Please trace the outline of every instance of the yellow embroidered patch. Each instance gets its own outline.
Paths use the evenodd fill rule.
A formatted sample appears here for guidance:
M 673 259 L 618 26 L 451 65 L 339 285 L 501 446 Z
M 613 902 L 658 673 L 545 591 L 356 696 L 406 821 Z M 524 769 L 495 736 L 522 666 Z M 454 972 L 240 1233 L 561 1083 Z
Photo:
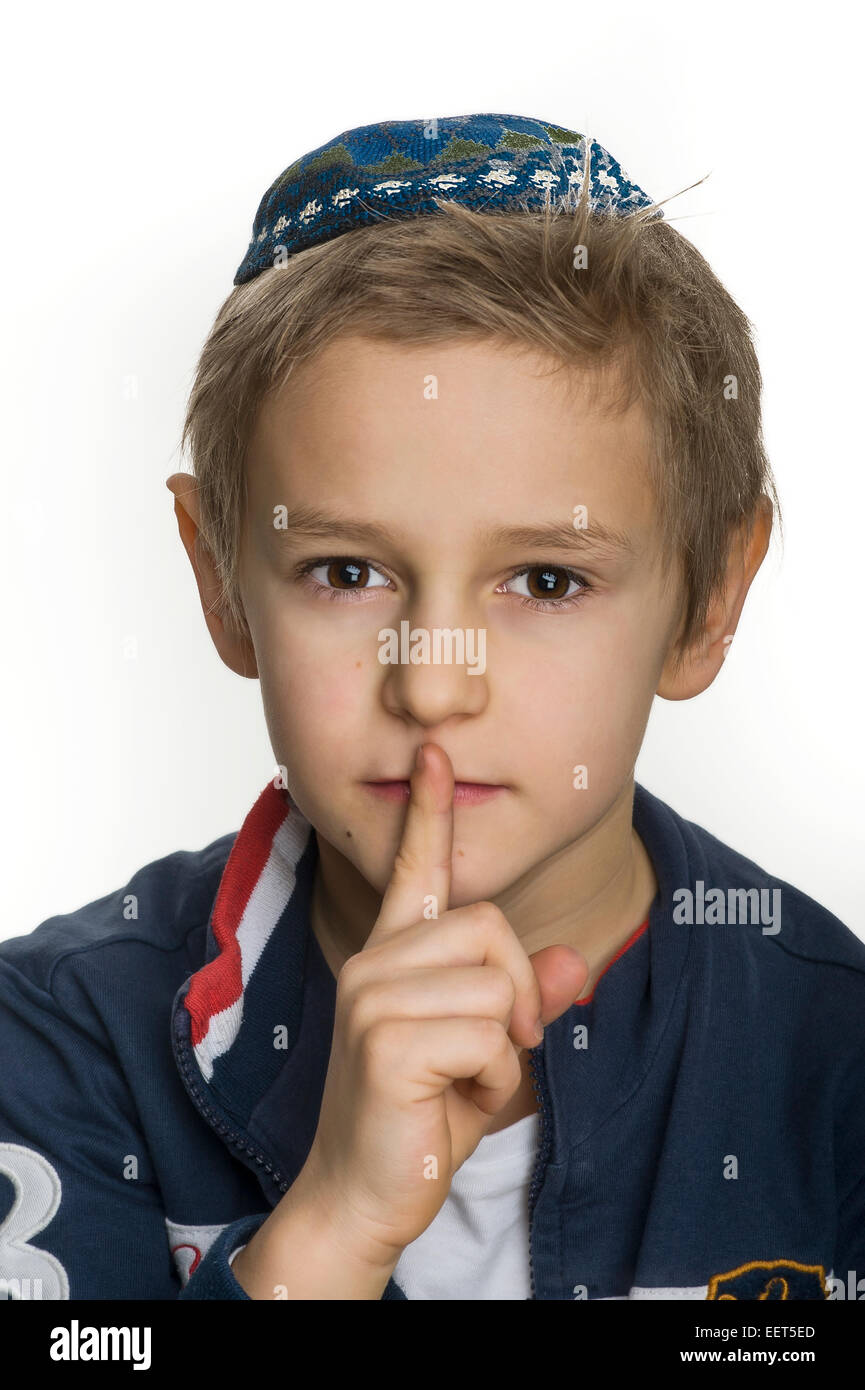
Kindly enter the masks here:
M 814 1299 L 825 1299 L 827 1295 L 825 1271 L 822 1266 L 807 1265 L 789 1260 L 752 1261 L 737 1268 L 711 1277 L 708 1285 L 707 1300 L 739 1300 L 762 1301 Z

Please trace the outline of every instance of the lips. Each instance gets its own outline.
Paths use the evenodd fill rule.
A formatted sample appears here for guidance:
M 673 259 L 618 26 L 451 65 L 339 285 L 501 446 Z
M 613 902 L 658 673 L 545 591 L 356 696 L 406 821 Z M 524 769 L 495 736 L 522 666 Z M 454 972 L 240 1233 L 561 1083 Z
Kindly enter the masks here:
M 474 779 L 463 779 L 455 777 L 454 781 L 455 785 L 459 785 L 467 787 L 491 787 L 502 786 L 505 784 L 496 784 Z M 391 778 L 387 777 L 375 779 L 367 779 L 368 784 L 377 785 L 400 783 L 408 784 L 409 779 L 398 777 Z
M 502 793 L 507 789 L 504 785 L 454 780 L 454 803 L 464 805 L 478 804 Z M 364 783 L 373 794 L 392 800 L 407 801 L 410 795 L 410 782 L 405 779 L 383 779 Z

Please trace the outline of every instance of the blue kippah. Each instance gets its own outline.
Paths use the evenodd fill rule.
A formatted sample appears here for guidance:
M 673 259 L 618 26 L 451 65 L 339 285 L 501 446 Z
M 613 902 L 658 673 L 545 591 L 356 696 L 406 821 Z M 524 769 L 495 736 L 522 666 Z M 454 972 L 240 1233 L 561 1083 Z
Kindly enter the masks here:
M 548 198 L 553 202 L 565 200 L 581 188 L 588 163 L 590 206 L 623 214 L 651 205 L 653 201 L 628 178 L 616 160 L 589 136 L 530 118 L 497 114 L 476 114 L 455 117 L 383 122 L 346 131 L 287 167 L 262 197 L 253 224 L 252 240 L 232 282 L 239 286 L 303 249 L 325 242 L 355 228 L 386 218 L 438 214 L 433 197 L 457 200 L 476 210 L 542 208 Z

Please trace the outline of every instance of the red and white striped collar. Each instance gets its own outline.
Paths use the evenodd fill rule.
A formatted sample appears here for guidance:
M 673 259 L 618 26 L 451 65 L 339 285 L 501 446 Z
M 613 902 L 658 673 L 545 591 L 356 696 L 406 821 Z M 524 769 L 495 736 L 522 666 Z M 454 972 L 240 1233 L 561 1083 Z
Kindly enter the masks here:
M 297 867 L 309 840 L 312 828 L 284 792 L 271 782 L 267 784 L 246 817 L 232 847 L 222 875 L 211 918 L 211 952 L 217 952 L 191 978 L 183 1003 L 190 1019 L 190 1043 L 203 1079 L 210 1083 L 215 1061 L 230 1050 L 240 1033 L 246 990 L 267 944 L 297 885 Z

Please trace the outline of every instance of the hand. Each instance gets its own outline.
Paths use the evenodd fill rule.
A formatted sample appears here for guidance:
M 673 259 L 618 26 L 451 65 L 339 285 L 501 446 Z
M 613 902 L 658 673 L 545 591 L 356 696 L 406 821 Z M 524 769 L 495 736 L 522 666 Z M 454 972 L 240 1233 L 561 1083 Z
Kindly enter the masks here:
M 333 1039 L 317 1131 L 301 1178 L 342 1232 L 347 1247 L 378 1264 L 396 1264 L 402 1250 L 427 1228 L 445 1201 L 454 1175 L 521 1084 L 521 1050 L 537 1045 L 536 1021 L 552 1022 L 579 996 L 589 971 L 585 959 L 570 947 L 553 944 L 529 957 L 503 913 L 493 903 L 483 901 L 448 911 L 453 840 L 453 767 L 439 745 L 426 744 L 426 767 L 414 771 L 402 838 L 378 917 L 362 950 L 347 959 L 338 976 Z M 437 919 L 423 918 L 429 894 L 437 900 Z

